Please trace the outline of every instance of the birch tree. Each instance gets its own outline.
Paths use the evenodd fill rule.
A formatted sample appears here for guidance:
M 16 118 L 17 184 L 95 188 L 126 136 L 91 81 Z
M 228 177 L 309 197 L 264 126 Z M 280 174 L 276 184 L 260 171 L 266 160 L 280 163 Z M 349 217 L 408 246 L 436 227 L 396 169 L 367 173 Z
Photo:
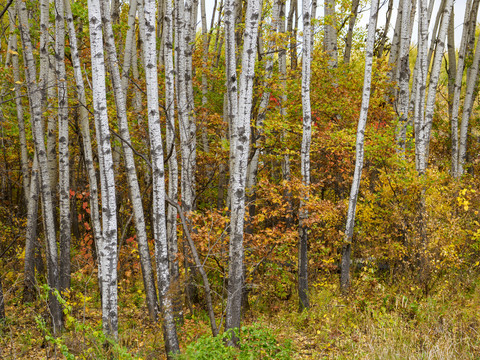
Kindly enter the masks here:
M 106 335 L 115 339 L 118 338 L 117 280 L 117 233 L 116 200 L 113 160 L 107 109 L 105 79 L 104 50 L 102 36 L 102 25 L 100 5 L 99 0 L 88 0 L 88 7 L 92 71 L 93 102 L 96 136 L 97 140 L 102 200 L 102 240 L 98 250 L 99 256 L 100 278 L 102 282 L 102 314 L 103 330 Z
M 410 8 L 411 2 L 408 0 L 404 0 L 402 5 L 402 11 L 399 48 L 399 65 L 397 68 L 397 77 L 399 86 L 399 90 L 397 100 L 397 113 L 399 117 L 396 131 L 397 147 L 397 152 L 403 157 L 405 153 L 409 100 L 409 83 L 410 75 L 409 60 L 410 40 L 411 32 L 409 31 L 410 25 Z
M 308 210 L 305 208 L 309 198 L 308 190 L 310 185 L 310 161 L 311 129 L 311 115 L 310 92 L 311 70 L 311 31 L 310 2 L 307 0 L 302 0 L 303 31 L 302 83 L 302 91 L 303 131 L 301 149 L 301 172 L 303 189 L 304 193 L 300 203 L 299 216 L 298 277 L 299 311 L 309 308 L 308 291 L 308 260 L 307 256 L 308 242 L 308 227 L 304 224 L 308 217 Z
M 108 56 L 107 61 L 109 66 L 114 94 L 118 123 L 122 142 L 128 186 L 131 199 L 139 252 L 149 315 L 151 320 L 155 321 L 157 316 L 157 301 L 156 290 L 147 237 L 142 198 L 138 181 L 128 124 L 126 102 L 122 88 L 120 72 L 118 66 L 118 61 L 109 9 L 107 1 L 101 0 L 102 19 L 105 35 L 105 43 Z M 132 52 L 126 46 L 126 52 Z
M 465 68 L 465 58 L 467 53 L 468 45 L 471 36 L 475 34 L 476 17 L 472 21 L 472 13 L 477 13 L 480 1 L 476 0 L 467 1 L 465 12 L 462 35 L 460 46 L 458 53 L 457 67 L 455 77 L 455 81 L 453 89 L 452 111 L 451 120 L 451 136 L 452 145 L 451 149 L 452 155 L 452 167 L 451 172 L 454 177 L 459 177 L 460 173 L 459 168 L 459 158 L 458 135 L 458 117 L 460 110 L 460 100 L 463 77 L 463 75 Z
M 249 150 L 250 136 L 250 123 L 252 102 L 253 82 L 255 71 L 255 62 L 258 28 L 261 12 L 260 2 L 256 0 L 248 2 L 246 11 L 243 49 L 242 58 L 242 71 L 240 77 L 239 84 L 237 85 L 235 41 L 235 5 L 233 0 L 226 0 L 225 5 L 226 68 L 227 74 L 228 114 L 230 119 L 233 142 L 229 145 L 234 147 L 236 154 L 231 175 L 231 191 L 232 197 L 231 206 L 229 255 L 228 291 L 225 329 L 230 330 L 240 328 L 241 318 L 242 289 L 244 284 L 243 262 L 244 254 L 243 242 L 244 226 L 246 174 Z
M 56 73 L 58 93 L 58 118 L 59 128 L 58 132 L 59 172 L 60 235 L 60 281 L 59 286 L 62 291 L 70 288 L 70 273 L 71 269 L 70 258 L 71 234 L 70 203 L 70 182 L 69 129 L 68 116 L 67 79 L 65 65 L 65 39 L 64 0 L 55 0 L 55 53 Z
M 372 0 L 371 4 L 366 45 L 365 56 L 365 65 L 362 101 L 357 129 L 355 167 L 352 185 L 350 193 L 344 241 L 342 249 L 341 272 L 340 284 L 343 292 L 347 290 L 350 285 L 350 267 L 355 214 L 360 184 L 364 158 L 364 139 L 368 113 L 371 91 L 372 69 L 376 27 L 377 26 L 378 10 L 379 0 Z
M 478 80 L 480 61 L 480 47 L 477 41 L 475 53 L 470 71 L 467 77 L 466 92 L 463 105 L 462 122 L 461 121 L 458 161 L 458 174 L 459 176 L 463 175 L 467 158 L 468 133 L 469 121 L 472 112 L 476 91 L 478 84 Z
M 47 259 L 47 270 L 48 284 L 51 290 L 49 296 L 49 304 L 53 322 L 53 330 L 56 335 L 62 328 L 62 311 L 61 306 L 56 298 L 53 294 L 53 290 L 59 290 L 59 279 L 58 258 L 54 220 L 54 216 L 52 198 L 50 184 L 50 175 L 48 169 L 48 162 L 43 130 L 42 121 L 41 88 L 37 85 L 36 66 L 33 54 L 33 49 L 28 22 L 29 22 L 26 5 L 23 1 L 17 0 L 16 4 L 25 65 L 25 73 L 31 112 L 31 123 L 35 149 L 38 159 L 38 164 L 40 175 L 40 191 L 42 198 L 42 209 L 45 225 L 45 230 L 47 249 L 46 253 Z
M 325 0 L 324 8 L 325 16 L 324 45 L 324 49 L 329 59 L 328 63 L 330 68 L 337 68 L 338 64 L 338 55 L 337 32 L 336 21 L 335 4 L 335 0 Z
M 94 161 L 91 140 L 89 118 L 89 113 L 87 106 L 84 81 L 81 69 L 80 59 L 77 42 L 76 30 L 74 25 L 70 1 L 65 0 L 65 9 L 66 19 L 69 35 L 69 43 L 74 75 L 76 86 L 76 94 L 79 105 L 79 110 L 80 130 L 82 138 L 85 163 L 89 184 L 89 194 L 90 216 L 91 220 L 93 237 L 97 254 L 103 241 L 99 207 L 98 187 L 96 170 L 94 165 Z M 99 282 L 101 290 L 101 271 L 99 271 Z
M 157 69 L 157 61 L 155 21 L 156 6 L 154 0 L 146 0 L 144 4 L 145 28 L 144 46 L 145 74 L 147 89 L 148 123 L 150 138 L 150 150 L 152 167 L 153 205 L 152 224 L 154 233 L 156 266 L 161 310 L 163 317 L 163 323 L 165 346 L 167 354 L 174 354 L 179 352 L 179 347 L 170 293 L 171 281 L 168 259 L 168 249 L 166 229 L 165 204 L 165 178 L 162 137 L 160 126 Z

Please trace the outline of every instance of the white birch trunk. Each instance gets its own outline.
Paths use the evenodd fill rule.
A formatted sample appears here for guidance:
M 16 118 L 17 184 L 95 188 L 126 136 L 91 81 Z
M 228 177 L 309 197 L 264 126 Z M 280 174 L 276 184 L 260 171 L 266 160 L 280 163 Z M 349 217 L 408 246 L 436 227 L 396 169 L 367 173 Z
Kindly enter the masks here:
M 98 255 L 102 244 L 102 231 L 99 208 L 98 185 L 96 172 L 94 164 L 91 140 L 89 118 L 89 113 L 87 107 L 84 82 L 82 73 L 75 28 L 71 9 L 70 0 L 65 0 L 66 21 L 69 33 L 69 41 L 75 81 L 76 85 L 76 94 L 79 105 L 80 131 L 82 136 L 85 164 L 88 176 L 90 191 L 89 200 L 91 215 L 92 231 L 96 250 Z M 101 271 L 98 274 L 100 290 L 102 281 L 100 277 Z M 99 265 L 102 259 L 98 256 Z
M 168 251 L 166 227 L 165 194 L 165 173 L 164 173 L 162 136 L 160 126 L 157 72 L 157 60 L 155 22 L 156 5 L 154 0 L 146 0 L 144 5 L 145 27 L 144 49 L 145 73 L 147 88 L 148 119 L 153 181 L 153 226 L 155 242 L 155 253 L 159 294 L 164 323 L 164 333 L 165 345 L 167 354 L 179 352 L 179 347 L 173 311 L 172 301 L 170 293 L 171 281 L 168 259 Z
M 479 1 L 469 0 L 466 5 L 461 42 L 460 47 L 458 52 L 457 69 L 455 77 L 454 91 L 452 105 L 451 128 L 452 146 L 451 150 L 452 154 L 452 169 L 451 167 L 452 176 L 456 177 L 460 177 L 459 166 L 458 128 L 458 117 L 460 110 L 460 100 L 463 76 L 465 65 L 465 58 L 467 51 L 471 28 L 470 21 L 471 13 L 475 11 L 475 7 L 478 8 Z
M 71 229 L 70 206 L 70 192 L 69 141 L 68 107 L 67 80 L 65 66 L 65 37 L 64 0 L 55 0 L 55 49 L 56 71 L 58 94 L 58 121 L 59 125 L 58 138 L 59 166 L 59 190 L 60 224 L 60 290 L 63 291 L 70 288 L 70 273 L 71 269 L 70 258 Z
M 117 113 L 118 124 L 122 141 L 122 147 L 124 155 L 128 186 L 131 200 L 136 233 L 144 283 L 149 314 L 151 320 L 156 322 L 157 314 L 157 300 L 153 269 L 152 268 L 148 243 L 142 199 L 135 164 L 128 124 L 126 102 L 121 84 L 121 78 L 118 66 L 118 62 L 112 25 L 109 14 L 108 1 L 101 0 L 101 5 L 103 25 L 105 33 L 105 43 L 108 56 L 107 61 L 110 71 Z M 130 52 L 130 48 L 126 51 Z
M 418 130 L 419 134 L 416 139 L 418 148 L 417 152 L 418 156 L 417 170 L 419 174 L 423 174 L 425 171 L 428 164 L 429 144 L 434 112 L 437 89 L 441 71 L 441 68 L 445 46 L 445 39 L 453 8 L 453 0 L 446 0 L 441 23 L 437 40 L 437 45 L 433 61 L 428 88 L 428 93 L 426 101 L 424 122 L 419 124 Z
M 178 201 L 178 169 L 177 152 L 175 142 L 176 131 L 175 124 L 175 82 L 173 35 L 174 19 L 172 5 L 171 1 L 166 1 L 164 11 L 164 15 L 163 42 L 165 49 L 161 52 L 164 54 L 165 78 L 165 98 L 166 120 L 166 152 L 168 157 L 168 169 L 169 173 L 168 184 L 168 197 L 174 201 Z M 177 217 L 178 213 L 176 206 L 169 205 L 167 211 L 167 238 L 169 263 L 171 274 L 171 281 L 174 286 L 175 293 L 173 301 L 180 304 L 175 304 L 175 308 L 179 308 L 178 319 L 182 315 L 181 310 L 181 293 L 179 281 L 179 265 L 177 257 L 178 253 Z
M 325 37 L 324 41 L 325 51 L 329 59 L 328 63 L 330 68 L 338 68 L 338 49 L 337 38 L 336 17 L 336 13 L 335 9 L 336 1 L 334 0 L 324 0 L 325 2 L 324 8 L 325 14 Z
M 356 207 L 360 185 L 364 156 L 364 139 L 370 98 L 371 88 L 372 68 L 376 26 L 377 25 L 378 9 L 379 0 L 372 0 L 371 5 L 368 29 L 365 59 L 365 66 L 363 92 L 361 109 L 357 128 L 356 149 L 355 169 L 350 194 L 345 233 L 344 243 L 342 251 L 341 270 L 341 278 L 340 283 L 342 291 L 346 291 L 350 284 L 350 260 Z
M 38 86 L 36 76 L 36 67 L 33 55 L 33 48 L 29 31 L 27 10 L 26 5 L 23 1 L 17 0 L 16 4 L 19 23 L 19 28 L 22 41 L 26 75 L 26 80 L 30 104 L 32 132 L 39 166 L 40 176 L 40 190 L 42 197 L 42 205 L 45 228 L 47 248 L 47 271 L 48 283 L 51 289 L 49 298 L 53 324 L 53 330 L 55 334 L 60 333 L 62 326 L 62 313 L 61 306 L 56 298 L 53 294 L 53 290 L 59 290 L 58 283 L 59 275 L 54 216 L 51 190 L 50 189 L 50 175 L 48 169 L 47 151 L 45 146 L 42 122 L 41 88 Z
M 231 178 L 231 211 L 229 257 L 229 272 L 228 291 L 225 329 L 229 330 L 240 327 L 241 315 L 242 290 L 244 281 L 243 264 L 244 251 L 243 246 L 246 176 L 250 138 L 250 125 L 254 76 L 258 28 L 261 12 L 259 0 L 248 1 L 245 20 L 244 41 L 242 57 L 242 71 L 239 82 L 239 89 L 237 97 L 237 79 L 235 63 L 234 10 L 234 1 L 228 0 L 225 7 L 225 20 L 227 45 L 226 50 L 228 92 L 230 101 L 229 113 L 232 125 L 232 131 L 235 135 L 235 142 L 229 145 L 235 148 L 236 155 Z M 239 111 L 234 111 L 235 106 Z
M 312 127 L 311 116 L 310 90 L 311 74 L 311 31 L 310 4 L 308 0 L 302 0 L 302 6 L 303 28 L 303 41 L 304 47 L 303 51 L 302 72 L 302 88 L 301 92 L 302 98 L 303 124 L 303 129 L 301 149 L 301 173 L 303 189 L 304 193 L 301 198 L 299 212 L 298 271 L 298 282 L 299 310 L 302 311 L 309 308 L 308 290 L 308 259 L 307 255 L 308 243 L 308 227 L 304 224 L 308 217 L 308 211 L 305 207 L 309 199 L 310 173 L 310 151 Z M 331 39 L 326 39 L 327 43 Z
M 349 18 L 349 22 L 346 40 L 345 43 L 344 59 L 343 59 L 345 64 L 349 64 L 350 62 L 351 53 L 353 36 L 353 31 L 354 27 L 357 17 L 359 2 L 359 0 L 353 0 L 352 3 L 352 8 L 351 13 Z M 387 24 L 388 24 L 389 18 L 388 16 L 387 20 Z
M 400 35 L 399 58 L 398 75 L 397 77 L 399 86 L 399 90 L 397 102 L 397 113 L 399 117 L 396 131 L 397 149 L 397 153 L 404 158 L 405 154 L 406 138 L 409 102 L 409 81 L 410 77 L 409 58 L 410 37 L 411 33 L 409 30 L 410 26 L 410 8 L 411 2 L 408 0 L 404 0 L 403 3 Z
M 114 171 L 106 98 L 105 75 L 104 55 L 102 35 L 102 24 L 99 0 L 89 0 L 88 5 L 92 71 L 93 100 L 96 135 L 97 140 L 102 200 L 102 242 L 99 249 L 100 269 L 102 284 L 102 312 L 103 330 L 106 335 L 115 339 L 118 338 L 117 280 L 117 232 L 116 201 Z
M 468 139 L 468 129 L 469 121 L 472 111 L 478 80 L 480 60 L 480 47 L 477 41 L 475 53 L 472 65 L 469 69 L 470 71 L 469 76 L 467 78 L 467 83 L 466 92 L 463 105 L 462 122 L 461 121 L 458 163 L 458 176 L 463 176 L 465 164 L 466 163 Z

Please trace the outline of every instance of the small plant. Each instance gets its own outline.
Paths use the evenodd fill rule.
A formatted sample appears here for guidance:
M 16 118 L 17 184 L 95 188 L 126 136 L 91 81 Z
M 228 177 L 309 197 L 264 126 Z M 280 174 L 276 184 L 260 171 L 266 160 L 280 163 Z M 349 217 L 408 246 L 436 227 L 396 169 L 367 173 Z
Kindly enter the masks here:
M 177 355 L 176 360 L 183 360 L 236 359 L 242 360 L 253 359 L 271 359 L 286 360 L 290 359 L 293 350 L 290 341 L 283 344 L 279 344 L 274 335 L 267 329 L 263 328 L 259 325 L 245 326 L 241 328 L 241 334 L 239 335 L 236 329 L 235 333 L 239 338 L 239 348 L 225 346 L 225 339 L 228 339 L 231 335 L 227 333 L 226 338 L 221 336 L 214 337 L 210 336 L 202 336 L 194 343 L 189 344 L 185 350 L 185 353 Z

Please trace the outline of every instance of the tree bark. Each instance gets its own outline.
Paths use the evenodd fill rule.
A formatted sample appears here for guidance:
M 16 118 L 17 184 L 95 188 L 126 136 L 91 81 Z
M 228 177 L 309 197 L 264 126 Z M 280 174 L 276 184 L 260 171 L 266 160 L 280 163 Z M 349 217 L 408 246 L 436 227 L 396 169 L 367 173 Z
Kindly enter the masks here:
M 141 25 L 145 27 L 144 49 L 145 71 L 147 90 L 148 122 L 150 137 L 150 149 L 152 162 L 153 190 L 153 227 L 155 243 L 155 253 L 161 312 L 163 316 L 163 323 L 165 346 L 167 355 L 179 353 L 179 347 L 170 291 L 171 285 L 171 279 L 168 260 L 168 249 L 166 229 L 165 202 L 165 180 L 162 136 L 160 126 L 157 69 L 157 59 L 155 29 L 155 18 L 156 8 L 154 0 L 145 0 L 144 7 L 145 23 Z
M 175 81 L 173 35 L 174 19 L 171 1 L 167 1 L 165 5 L 165 17 L 163 33 L 164 37 L 163 42 L 165 49 L 163 49 L 165 70 L 165 98 L 166 120 L 166 141 L 167 151 L 170 155 L 168 161 L 168 169 L 169 173 L 168 184 L 168 196 L 176 202 L 178 199 L 178 171 L 177 152 L 175 142 L 176 131 L 175 124 Z M 167 212 L 167 237 L 169 262 L 171 275 L 171 281 L 174 287 L 174 295 L 175 308 L 180 308 L 180 312 L 176 309 L 178 320 L 181 320 L 181 287 L 179 283 L 179 264 L 177 258 L 178 253 L 177 220 L 178 211 L 176 207 L 169 205 Z
M 349 64 L 350 63 L 351 51 L 352 47 L 353 31 L 354 27 L 357 17 L 358 12 L 359 0 L 353 0 L 352 3 L 352 8 L 351 13 L 349 17 L 349 24 L 345 44 L 344 59 L 343 59 L 345 64 Z M 387 24 L 389 20 L 389 16 L 387 16 Z M 391 3 L 393 3 L 393 0 L 390 0 Z M 391 12 L 387 13 L 390 14 Z
M 92 69 L 93 101 L 95 125 L 97 141 L 102 199 L 102 242 L 99 249 L 100 269 L 102 284 L 102 312 L 103 330 L 106 336 L 118 339 L 117 279 L 117 233 L 116 200 L 114 172 L 114 167 L 107 110 L 105 78 L 104 54 L 102 36 L 102 20 L 99 0 L 88 0 L 88 7 L 91 53 Z
M 60 304 L 52 292 L 59 289 L 58 283 L 59 275 L 54 216 L 53 210 L 52 197 L 50 187 L 50 175 L 48 169 L 48 162 L 43 130 L 42 121 L 41 90 L 37 84 L 36 75 L 36 68 L 33 56 L 33 48 L 29 31 L 27 10 L 24 2 L 17 0 L 16 4 L 19 23 L 19 29 L 22 40 L 24 60 L 26 68 L 26 81 L 30 103 L 32 131 L 37 155 L 40 173 L 40 190 L 42 197 L 42 207 L 45 226 L 47 249 L 47 271 L 48 283 L 50 287 L 49 304 L 53 322 L 53 328 L 54 334 L 58 334 L 61 330 L 62 326 L 62 310 Z
M 71 270 L 70 255 L 71 233 L 70 196 L 69 136 L 67 86 L 67 79 L 65 65 L 65 21 L 64 0 L 56 0 L 55 3 L 55 51 L 56 73 L 58 93 L 58 121 L 59 127 L 58 136 L 59 168 L 59 190 L 60 224 L 60 281 L 59 285 L 61 291 L 67 291 L 70 287 L 71 279 L 70 274 Z
M 128 185 L 132 207 L 141 265 L 146 296 L 146 300 L 150 319 L 153 321 L 157 321 L 157 300 L 155 283 L 148 244 L 142 198 L 138 181 L 133 151 L 131 147 L 131 140 L 128 125 L 126 102 L 121 84 L 121 80 L 117 57 L 111 20 L 109 15 L 108 2 L 104 0 L 101 0 L 101 5 L 103 26 L 105 34 L 105 43 L 108 56 L 107 61 L 110 71 L 115 100 L 119 130 L 122 138 L 122 147 L 124 155 L 125 165 Z M 126 51 L 132 51 L 125 46 Z
M 410 37 L 411 33 L 409 30 L 410 26 L 410 0 L 404 0 L 403 3 L 400 36 L 399 56 L 398 77 L 399 91 L 397 101 L 397 113 L 399 117 L 396 132 L 397 148 L 397 152 L 401 157 L 405 156 L 406 139 L 408 115 L 409 101 L 409 81 L 410 77 L 409 58 Z
M 299 312 L 309 308 L 308 289 L 308 233 L 309 229 L 305 222 L 308 218 L 308 210 L 305 208 L 309 200 L 310 172 L 310 155 L 311 135 L 312 131 L 311 126 L 311 112 L 310 93 L 311 71 L 311 31 L 310 4 L 308 0 L 302 0 L 302 6 L 303 28 L 303 41 L 304 47 L 302 61 L 302 91 L 303 130 L 301 150 L 301 171 L 303 190 L 304 193 L 300 201 L 299 216 L 299 236 L 298 249 L 299 253 L 298 260 L 298 280 Z
M 364 157 L 364 139 L 370 98 L 372 73 L 373 56 L 378 13 L 378 8 L 379 0 L 372 0 L 371 4 L 365 56 L 365 67 L 362 102 L 357 130 L 355 169 L 350 194 L 345 233 L 344 244 L 342 249 L 341 272 L 341 277 L 340 284 L 342 292 L 346 292 L 350 285 L 350 265 L 354 225 L 356 208 L 362 173 Z
M 97 175 L 95 170 L 91 140 L 89 118 L 89 113 L 87 106 L 83 76 L 81 70 L 81 66 L 77 42 L 76 32 L 74 24 L 70 2 L 69 0 L 65 0 L 66 21 L 69 33 L 69 40 L 70 50 L 76 86 L 76 94 L 79 105 L 80 131 L 81 132 L 85 162 L 89 184 L 89 195 L 90 215 L 92 227 L 93 238 L 98 256 L 103 242 L 102 228 L 100 219 Z M 98 272 L 99 286 L 101 292 L 101 271 Z
M 249 150 L 250 136 L 250 122 L 252 102 L 253 82 L 255 71 L 255 59 L 257 42 L 258 28 L 261 13 L 260 2 L 256 0 L 248 2 L 246 11 L 242 63 L 242 71 L 239 82 L 239 89 L 237 97 L 237 86 L 234 21 L 234 4 L 233 0 L 226 0 L 225 8 L 226 58 L 227 80 L 227 91 L 229 99 L 229 114 L 234 141 L 229 145 L 234 147 L 236 154 L 231 175 L 231 211 L 229 257 L 229 275 L 225 330 L 239 329 L 241 321 L 242 290 L 244 282 L 243 265 L 244 252 L 243 243 L 245 204 L 245 196 L 246 174 Z M 233 335 L 231 343 L 236 343 L 236 337 Z
M 325 28 L 324 49 L 328 57 L 328 64 L 331 69 L 338 67 L 338 55 L 337 32 L 336 23 L 335 0 L 325 0 L 324 12 L 325 10 Z

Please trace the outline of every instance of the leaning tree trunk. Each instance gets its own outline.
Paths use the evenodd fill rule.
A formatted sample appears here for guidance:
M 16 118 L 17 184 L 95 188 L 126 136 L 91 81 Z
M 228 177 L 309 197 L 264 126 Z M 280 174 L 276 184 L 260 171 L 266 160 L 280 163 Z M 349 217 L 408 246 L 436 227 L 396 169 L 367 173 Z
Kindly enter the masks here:
M 179 352 L 179 347 L 170 291 L 171 285 L 171 279 L 168 261 L 168 249 L 166 229 L 165 206 L 165 182 L 163 148 L 160 124 L 158 90 L 155 20 L 156 7 L 154 0 L 146 0 L 144 6 L 145 22 L 144 54 L 147 91 L 148 123 L 150 138 L 150 147 L 152 163 L 153 189 L 153 228 L 155 244 L 155 253 L 161 312 L 163 316 L 163 323 L 166 354 L 175 354 Z
M 369 21 L 366 47 L 364 80 L 362 102 L 357 130 L 356 147 L 356 154 L 354 175 L 350 194 L 344 242 L 342 250 L 341 273 L 340 285 L 343 293 L 347 290 L 350 285 L 350 267 L 353 233 L 356 207 L 360 185 L 364 156 L 364 140 L 370 97 L 371 89 L 372 67 L 378 11 L 379 0 L 372 0 Z
M 451 145 L 452 143 L 451 152 L 452 164 L 451 168 L 452 176 L 456 177 L 460 177 L 459 166 L 458 128 L 458 117 L 460 110 L 460 99 L 465 62 L 465 58 L 472 29 L 470 21 L 471 16 L 471 12 L 476 12 L 479 5 L 479 0 L 471 0 L 467 1 L 464 19 L 463 29 L 460 47 L 458 53 L 457 69 L 456 71 L 452 104 L 451 129 Z
M 106 336 L 118 339 L 117 279 L 117 233 L 116 200 L 114 172 L 114 167 L 107 109 L 105 79 L 105 72 L 101 13 L 99 0 L 88 0 L 88 6 L 92 69 L 93 101 L 96 134 L 97 140 L 102 200 L 102 241 L 99 245 L 100 271 L 100 277 L 102 281 L 102 312 L 103 330 Z
M 479 70 L 480 56 L 480 47 L 477 41 L 475 53 L 472 65 L 469 69 L 469 76 L 467 76 L 467 84 L 465 97 L 463 105 L 463 109 L 462 120 L 460 130 L 459 155 L 458 156 L 458 170 L 459 176 L 463 175 L 467 156 L 468 134 L 468 130 L 469 120 L 471 115 L 477 87 Z
M 157 300 L 155 283 L 148 244 L 142 198 L 138 181 L 128 124 L 126 102 L 122 88 L 120 72 L 118 67 L 117 54 L 115 46 L 114 37 L 107 0 L 101 0 L 102 17 L 105 33 L 105 43 L 108 56 L 107 61 L 110 71 L 117 113 L 118 124 L 120 132 L 127 176 L 128 185 L 132 207 L 141 265 L 145 289 L 147 305 L 150 319 L 155 322 L 157 318 Z M 132 51 L 126 47 L 126 52 Z
M 237 78 L 236 69 L 234 15 L 234 1 L 228 0 L 225 5 L 227 92 L 229 99 L 229 116 L 235 141 L 229 145 L 234 147 L 236 154 L 231 175 L 231 210 L 229 256 L 228 290 L 225 329 L 231 330 L 240 328 L 241 320 L 242 291 L 244 282 L 243 263 L 244 254 L 243 241 L 244 227 L 246 174 L 249 150 L 250 136 L 250 122 L 252 102 L 253 82 L 255 71 L 255 62 L 258 28 L 261 12 L 260 2 L 257 0 L 249 1 L 246 10 L 243 51 L 242 56 L 242 70 L 239 82 L 239 89 L 237 97 Z M 233 335 L 231 343 L 236 343 L 236 337 Z
M 31 121 L 35 150 L 37 155 L 40 174 L 40 192 L 42 196 L 42 205 L 45 228 L 47 248 L 47 271 L 48 283 L 50 287 L 49 304 L 53 322 L 53 330 L 55 334 L 59 333 L 62 327 L 62 311 L 60 303 L 52 292 L 59 289 L 58 282 L 59 277 L 58 260 L 55 229 L 54 215 L 50 185 L 50 175 L 48 169 L 48 162 L 43 130 L 42 121 L 41 90 L 37 83 L 36 74 L 36 66 L 33 55 L 33 48 L 30 35 L 28 23 L 29 22 L 26 5 L 23 1 L 17 0 L 16 4 L 19 23 L 19 28 L 22 41 L 26 75 L 26 79 L 31 111 Z
M 351 13 L 349 17 L 349 23 L 346 40 L 345 42 L 344 59 L 343 59 L 345 64 L 349 64 L 350 62 L 351 53 L 354 27 L 357 17 L 358 12 L 359 0 L 353 0 L 352 3 L 352 8 Z M 389 20 L 389 15 L 387 18 L 387 24 Z M 391 3 L 394 0 L 390 0 Z M 389 14 L 391 13 L 390 11 Z
M 299 253 L 298 260 L 298 282 L 299 310 L 302 311 L 309 308 L 308 291 L 308 260 L 307 256 L 308 242 L 308 227 L 305 223 L 308 218 L 308 211 L 306 208 L 309 198 L 310 174 L 310 155 L 311 135 L 312 131 L 311 126 L 311 112 L 310 93 L 311 71 L 311 31 L 310 4 L 308 0 L 302 0 L 303 27 L 303 41 L 304 47 L 303 51 L 302 72 L 302 90 L 303 132 L 301 150 L 301 172 L 303 189 L 304 193 L 301 199 L 299 211 L 299 244 L 298 249 Z
M 38 164 L 36 155 L 34 158 L 31 176 L 29 174 L 27 142 L 25 128 L 25 124 L 22 99 L 19 60 L 17 42 L 17 35 L 14 30 L 11 35 L 10 44 L 11 57 L 15 94 L 16 113 L 19 132 L 19 137 L 21 161 L 22 177 L 25 200 L 25 204 L 27 208 L 26 241 L 25 249 L 24 268 L 25 278 L 23 294 L 23 302 L 30 302 L 34 300 L 35 296 L 35 261 L 34 261 L 38 214 L 38 197 L 39 193 L 38 182 Z M 10 28 L 14 29 L 16 16 L 15 7 L 9 9 Z

